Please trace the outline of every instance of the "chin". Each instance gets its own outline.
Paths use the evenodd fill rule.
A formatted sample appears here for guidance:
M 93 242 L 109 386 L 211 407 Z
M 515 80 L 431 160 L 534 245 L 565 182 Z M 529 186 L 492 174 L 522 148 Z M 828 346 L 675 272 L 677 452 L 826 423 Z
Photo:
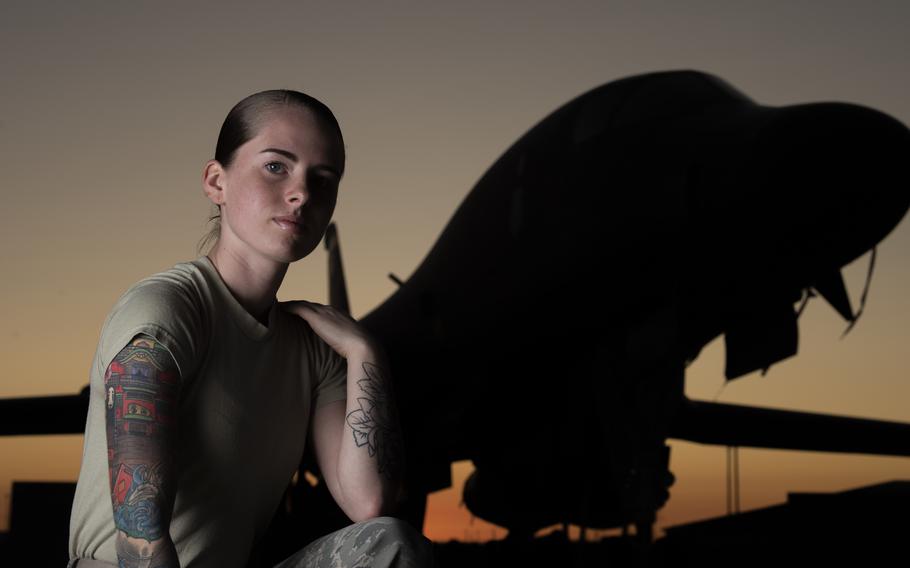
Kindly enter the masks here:
M 309 255 L 318 246 L 319 241 L 311 243 L 301 243 L 293 247 L 289 250 L 283 251 L 283 254 L 280 254 L 282 262 L 292 263 L 302 259 Z

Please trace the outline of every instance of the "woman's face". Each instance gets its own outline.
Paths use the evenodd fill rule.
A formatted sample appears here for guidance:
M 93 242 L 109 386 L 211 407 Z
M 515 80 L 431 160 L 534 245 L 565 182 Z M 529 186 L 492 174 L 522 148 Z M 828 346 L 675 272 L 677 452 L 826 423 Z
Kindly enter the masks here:
M 296 261 L 310 253 L 319 243 L 333 214 L 340 180 L 344 165 L 344 155 L 341 141 L 334 131 L 309 110 L 295 106 L 284 106 L 268 111 L 255 136 L 237 149 L 232 162 L 219 176 L 221 191 L 215 198 L 206 190 L 214 203 L 221 198 L 221 235 L 219 245 L 244 256 L 251 254 L 284 263 Z

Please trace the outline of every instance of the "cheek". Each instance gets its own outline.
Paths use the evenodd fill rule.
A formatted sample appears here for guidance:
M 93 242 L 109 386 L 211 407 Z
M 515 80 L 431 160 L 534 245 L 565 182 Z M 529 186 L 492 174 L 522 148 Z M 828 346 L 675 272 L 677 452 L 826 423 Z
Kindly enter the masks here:
M 261 191 L 249 191 L 244 195 L 244 199 L 240 202 L 245 213 L 254 215 L 267 210 L 269 205 L 266 193 Z
M 317 209 L 320 215 L 326 215 L 330 217 L 332 215 L 337 203 L 337 192 L 329 193 L 330 194 L 321 195 L 311 203 L 312 208 Z
M 235 193 L 227 204 L 227 212 L 233 226 L 256 225 L 266 221 L 272 206 L 269 189 L 250 184 L 241 191 Z
M 304 213 L 310 223 L 324 231 L 327 226 L 330 222 L 335 208 L 331 204 L 321 203 L 317 206 L 311 205 L 311 207 Z

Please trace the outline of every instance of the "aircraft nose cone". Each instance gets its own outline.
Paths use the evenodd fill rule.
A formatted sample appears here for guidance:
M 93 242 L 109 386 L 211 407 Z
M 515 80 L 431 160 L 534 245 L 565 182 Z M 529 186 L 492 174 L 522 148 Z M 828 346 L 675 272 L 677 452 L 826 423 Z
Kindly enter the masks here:
M 903 217 L 910 206 L 910 130 L 891 116 L 863 106 L 844 103 L 816 103 L 786 107 L 760 137 L 758 155 L 763 157 L 768 167 L 763 169 L 768 177 L 762 181 L 769 191 L 780 192 L 774 202 L 790 209 L 794 225 L 803 236 L 803 259 L 818 265 L 841 266 L 863 254 L 887 235 Z

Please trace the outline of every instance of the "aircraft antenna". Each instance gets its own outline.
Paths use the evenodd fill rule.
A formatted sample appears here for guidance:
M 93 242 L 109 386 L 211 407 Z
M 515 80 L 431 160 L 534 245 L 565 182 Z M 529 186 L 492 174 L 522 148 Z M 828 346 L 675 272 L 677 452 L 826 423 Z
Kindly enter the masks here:
M 810 288 L 812 287 L 808 287 L 803 290 L 803 296 L 800 304 L 797 310 L 796 315 L 797 320 L 801 315 L 805 308 L 810 298 L 816 297 L 815 292 Z
M 865 305 L 874 268 L 876 256 L 876 251 L 877 247 L 872 247 L 867 275 L 860 301 L 860 305 L 858 310 L 841 336 L 841 339 L 849 332 L 858 320 L 863 311 Z

